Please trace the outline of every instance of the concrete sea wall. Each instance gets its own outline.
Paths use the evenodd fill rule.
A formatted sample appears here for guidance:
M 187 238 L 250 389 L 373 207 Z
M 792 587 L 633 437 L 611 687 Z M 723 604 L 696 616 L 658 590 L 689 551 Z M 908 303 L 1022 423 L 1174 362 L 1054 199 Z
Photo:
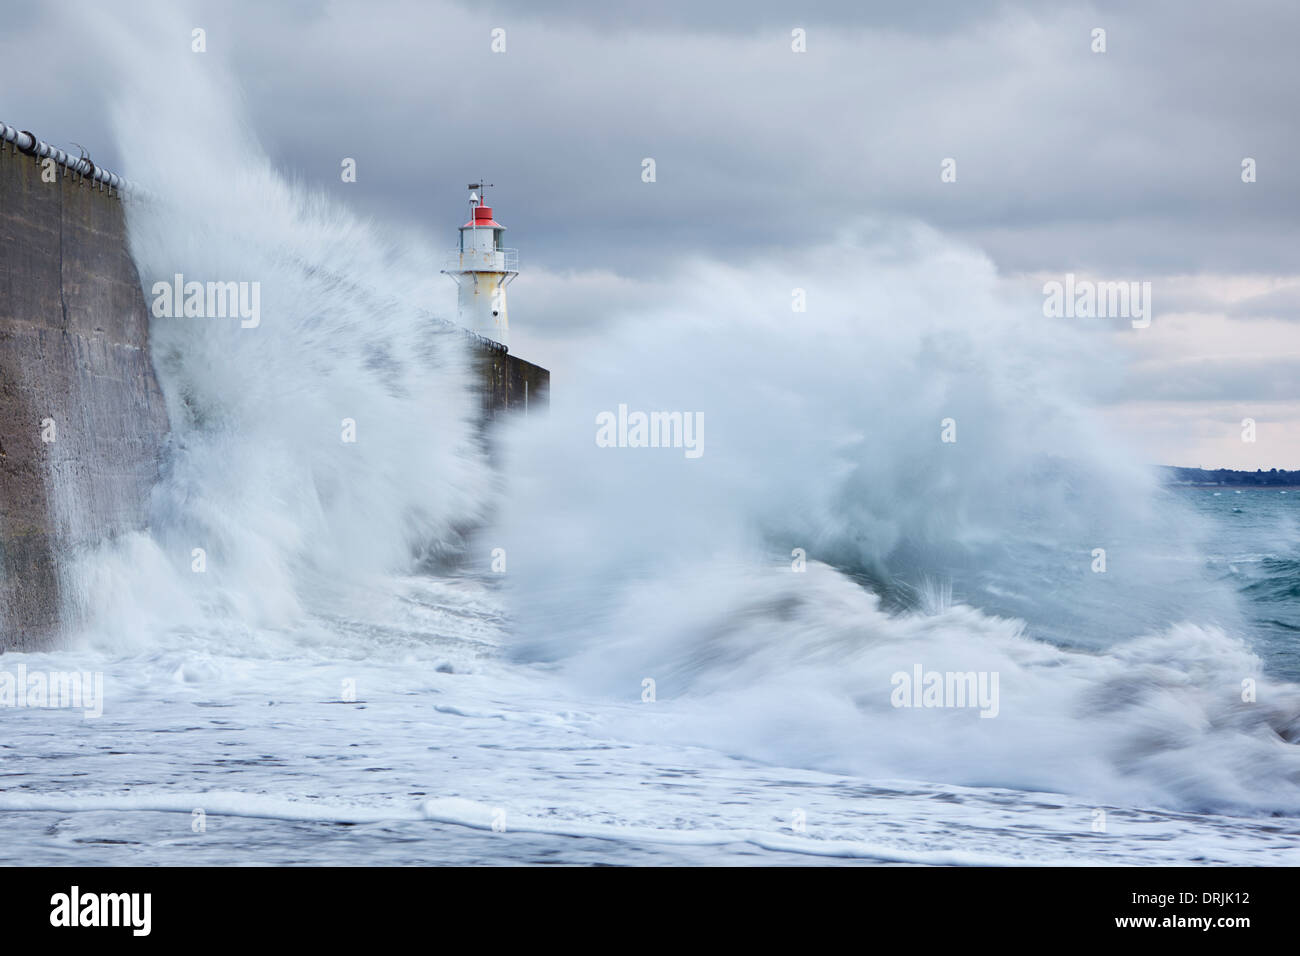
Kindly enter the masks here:
M 139 276 L 127 250 L 124 213 L 118 189 L 62 164 L 19 152 L 12 143 L 0 142 L 0 648 L 38 648 L 50 642 L 76 606 L 65 576 L 69 554 L 146 523 L 149 496 L 168 429 L 165 405 L 149 358 L 147 313 Z
M 506 412 L 528 413 L 546 408 L 550 381 L 550 371 L 514 356 L 502 348 L 480 343 L 473 348 L 482 391 L 483 413 L 485 421 L 489 421 Z

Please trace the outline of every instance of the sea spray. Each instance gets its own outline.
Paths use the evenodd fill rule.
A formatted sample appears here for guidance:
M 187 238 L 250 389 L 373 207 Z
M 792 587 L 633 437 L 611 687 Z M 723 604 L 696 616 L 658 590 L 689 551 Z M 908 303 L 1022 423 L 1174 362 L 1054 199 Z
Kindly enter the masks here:
M 1045 323 L 1035 302 L 1006 296 L 986 258 L 907 223 L 863 223 L 835 245 L 783 262 L 686 266 L 666 288 L 661 309 L 617 323 L 582 349 L 545 422 L 513 429 L 508 466 L 530 480 L 515 484 L 489 537 L 512 556 L 506 583 L 520 661 L 548 661 L 575 692 L 635 702 L 648 679 L 657 688 L 653 723 L 617 709 L 603 726 L 611 735 L 699 744 L 770 761 L 866 776 L 1057 790 L 1106 799 L 1190 806 L 1300 808 L 1300 750 L 1277 742 L 1294 734 L 1300 691 L 1272 683 L 1267 707 L 1241 700 L 1241 680 L 1261 675 L 1261 663 L 1245 642 L 1236 596 L 1205 573 L 1203 521 L 1160 491 L 1140 454 L 1111 438 L 1087 409 L 1119 374 L 1113 349 L 1101 335 Z M 709 453 L 698 461 L 592 445 L 591 415 L 622 404 L 639 409 L 699 409 L 709 420 Z M 894 708 L 891 676 L 919 663 L 939 672 L 999 674 L 998 717 L 981 720 L 978 708 Z M 820 288 L 818 315 L 786 312 L 793 287 Z M 851 276 L 826 263 L 855 262 Z M 1109 557 L 1099 574 L 1096 549 Z
M 378 230 L 321 193 L 290 182 L 274 168 L 244 123 L 237 85 L 215 56 L 199 58 L 161 42 L 150 45 L 148 70 L 134 62 L 139 41 L 122 22 L 104 27 L 119 34 L 124 88 L 112 107 L 127 174 L 149 184 L 151 198 L 126 205 L 129 241 L 145 293 L 184 282 L 206 290 L 235 288 L 233 318 L 195 317 L 177 301 L 155 309 L 151 324 L 152 358 L 166 399 L 173 434 L 153 500 L 150 535 L 78 559 L 73 588 L 90 613 L 89 630 L 112 630 L 126 647 L 139 641 L 132 621 L 183 627 L 225 620 L 238 633 L 289 627 L 337 605 L 351 589 L 411 570 L 427 553 L 457 546 L 462 529 L 480 519 L 492 486 L 476 428 L 479 406 L 463 337 L 427 311 L 440 289 L 434 253 L 418 236 Z M 157 30 L 176 19 L 172 11 L 157 10 Z M 183 130 L 185 135 L 153 136 L 158 128 Z M 160 69 L 169 77 L 166 85 L 150 82 Z

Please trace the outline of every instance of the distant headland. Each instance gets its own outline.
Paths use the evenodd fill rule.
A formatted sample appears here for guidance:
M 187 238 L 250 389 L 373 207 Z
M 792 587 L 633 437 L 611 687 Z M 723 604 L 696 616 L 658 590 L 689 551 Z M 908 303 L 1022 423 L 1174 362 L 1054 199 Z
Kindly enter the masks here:
M 1160 466 L 1166 484 L 1181 486 L 1216 486 L 1284 488 L 1300 488 L 1300 470 L 1287 470 L 1274 468 L 1269 470 L 1241 471 L 1226 469 L 1206 469 L 1171 466 Z

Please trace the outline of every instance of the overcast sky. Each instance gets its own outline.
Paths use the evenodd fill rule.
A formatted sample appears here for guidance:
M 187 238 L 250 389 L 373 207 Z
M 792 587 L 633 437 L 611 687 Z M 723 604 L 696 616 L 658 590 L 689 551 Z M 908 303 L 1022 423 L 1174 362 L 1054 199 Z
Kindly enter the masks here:
M 1138 362 L 1108 414 L 1162 462 L 1208 466 L 1300 468 L 1300 278 L 1294 229 L 1300 220 L 1299 3 L 1249 0 L 1068 3 L 896 2 L 779 3 L 768 0 L 597 2 L 310 2 L 192 4 L 194 22 L 241 79 L 253 129 L 282 171 L 331 191 L 368 216 L 426 231 L 433 245 L 451 245 L 467 182 L 481 175 L 497 185 L 488 195 L 538 282 L 512 287 L 513 350 L 548 363 L 600 320 L 600 310 L 575 301 L 575 293 L 621 289 L 630 297 L 653 297 L 654 280 L 697 251 L 740 264 L 827 239 L 827 224 L 862 215 L 911 216 L 985 251 L 1008 282 L 1031 285 L 1065 273 L 1152 282 L 1157 320 L 1146 336 L 1125 338 Z M 104 109 L 115 87 L 92 30 L 71 40 L 52 8 L 1 0 L 0 53 L 7 64 L 0 117 L 60 145 L 82 143 L 109 169 L 119 162 Z M 340 191 L 341 157 L 356 157 L 359 181 Z M 1241 418 L 1260 420 L 1260 442 L 1240 442 Z M 127 6 L 103 2 L 84 7 L 91 23 Z M 643 157 L 657 161 L 655 189 L 640 182 Z M 940 162 L 957 160 L 958 183 L 940 182 Z M 806 54 L 791 52 L 791 30 L 806 29 Z M 1241 182 L 1244 157 L 1256 159 L 1258 182 Z M 506 30 L 506 53 L 490 51 L 492 29 Z M 722 229 L 707 233 L 695 227 L 701 209 Z M 1106 53 L 1091 50 L 1096 27 L 1106 29 Z M 412 204 L 410 183 L 420 182 L 425 199 Z

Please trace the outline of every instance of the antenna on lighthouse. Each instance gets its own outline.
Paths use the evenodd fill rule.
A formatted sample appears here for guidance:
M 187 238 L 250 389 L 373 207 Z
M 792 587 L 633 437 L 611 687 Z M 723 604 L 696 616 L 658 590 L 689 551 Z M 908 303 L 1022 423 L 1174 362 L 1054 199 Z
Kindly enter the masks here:
M 489 184 L 481 182 L 468 184 L 467 188 L 471 191 L 469 201 L 472 211 L 478 207 L 486 205 L 482 190 L 494 184 Z M 472 212 L 471 217 L 471 228 L 477 229 L 477 217 Z

